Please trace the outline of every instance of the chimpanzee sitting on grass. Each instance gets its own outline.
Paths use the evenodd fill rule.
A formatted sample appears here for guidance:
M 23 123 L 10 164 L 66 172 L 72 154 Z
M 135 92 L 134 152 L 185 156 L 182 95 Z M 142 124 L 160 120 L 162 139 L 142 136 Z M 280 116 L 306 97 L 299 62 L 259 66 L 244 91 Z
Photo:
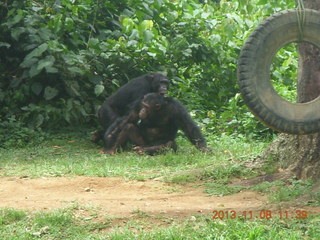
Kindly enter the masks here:
M 165 95 L 169 87 L 169 80 L 164 74 L 160 73 L 149 73 L 133 79 L 118 89 L 114 94 L 107 98 L 100 108 L 98 112 L 98 117 L 100 121 L 102 127 L 102 131 L 95 131 L 91 141 L 98 142 L 103 136 L 107 130 L 110 125 L 120 117 L 127 115 L 131 108 L 130 106 L 136 101 L 140 101 L 144 95 L 148 93 L 155 92 L 161 95 Z
M 192 143 L 198 148 L 203 151 L 208 151 L 205 139 L 196 123 L 193 121 L 183 105 L 178 101 L 170 97 L 165 97 L 155 93 L 150 93 L 144 96 L 143 100 L 134 105 L 128 116 L 120 118 L 112 124 L 105 134 L 104 139 L 105 141 L 104 152 L 111 154 L 113 154 L 128 141 L 136 145 L 135 150 L 139 153 L 144 153 L 153 154 L 161 151 L 167 148 L 171 148 L 175 151 L 177 147 L 175 140 L 178 130 L 181 129 Z

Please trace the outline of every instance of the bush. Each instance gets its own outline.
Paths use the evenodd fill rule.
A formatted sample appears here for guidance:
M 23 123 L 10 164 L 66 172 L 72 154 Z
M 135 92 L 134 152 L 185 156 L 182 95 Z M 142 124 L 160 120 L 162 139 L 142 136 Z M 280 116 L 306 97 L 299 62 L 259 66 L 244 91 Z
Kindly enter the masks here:
M 11 118 L 12 119 L 8 119 L 8 121 L 0 122 L 0 148 L 14 148 L 27 146 L 29 144 L 39 144 L 45 139 L 46 135 L 46 134 L 39 129 L 33 129 L 25 126 L 21 123 L 16 121 L 15 119 Z
M 34 129 L 66 125 L 76 125 L 93 121 L 98 107 L 105 98 L 130 79 L 143 73 L 151 71 L 167 71 L 172 83 L 171 94 L 185 103 L 197 119 L 201 119 L 207 130 L 216 131 L 225 130 L 230 133 L 235 130 L 235 123 L 240 126 L 248 126 L 247 131 L 256 131 L 257 122 L 249 113 L 237 96 L 238 90 L 236 75 L 237 59 L 244 40 L 265 16 L 294 5 L 293 1 L 240 0 L 203 1 L 193 0 L 136 0 L 100 1 L 90 0 L 68 1 L 64 0 L 58 1 L 52 0 L 24 1 L 12 0 L 0 2 L 0 59 L 1 63 L 0 70 L 0 118 L 5 119 L 12 119 Z M 257 133 L 266 131 L 262 128 Z

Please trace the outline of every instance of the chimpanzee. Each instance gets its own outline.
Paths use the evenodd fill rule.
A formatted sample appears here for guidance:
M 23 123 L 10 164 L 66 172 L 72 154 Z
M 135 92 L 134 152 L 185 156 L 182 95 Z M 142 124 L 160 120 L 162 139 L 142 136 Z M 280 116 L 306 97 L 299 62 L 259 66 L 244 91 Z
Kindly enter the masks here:
M 117 119 L 105 134 L 104 138 L 105 142 L 104 152 L 114 154 L 118 148 L 124 145 L 128 141 L 129 141 L 138 146 L 134 149 L 140 153 L 145 152 L 149 154 L 153 154 L 160 151 L 165 148 L 171 148 L 176 151 L 177 147 L 175 140 L 178 129 L 182 130 L 190 141 L 198 148 L 203 151 L 210 151 L 207 147 L 205 139 L 196 123 L 193 121 L 183 105 L 178 101 L 170 97 L 165 97 L 156 93 L 150 93 L 145 95 L 142 101 L 133 106 L 127 117 Z
M 102 125 L 106 129 L 117 117 L 123 116 L 127 113 L 129 109 L 129 105 L 133 103 L 134 101 L 142 99 L 145 94 L 153 92 L 156 92 L 162 95 L 166 94 L 167 90 L 168 90 L 169 82 L 166 76 L 160 73 L 150 73 L 133 79 L 116 91 L 114 94 L 107 98 L 99 110 L 98 116 L 100 120 Z
M 133 79 L 121 87 L 113 94 L 107 98 L 100 108 L 98 112 L 98 117 L 101 123 L 103 129 L 103 133 L 96 131 L 93 136 L 92 141 L 96 142 L 103 137 L 102 136 L 111 124 L 118 118 L 123 116 L 127 114 L 130 109 L 130 106 L 136 101 L 140 101 L 144 95 L 148 93 L 155 92 L 161 95 L 165 95 L 169 87 L 169 82 L 168 77 L 161 73 L 149 73 Z

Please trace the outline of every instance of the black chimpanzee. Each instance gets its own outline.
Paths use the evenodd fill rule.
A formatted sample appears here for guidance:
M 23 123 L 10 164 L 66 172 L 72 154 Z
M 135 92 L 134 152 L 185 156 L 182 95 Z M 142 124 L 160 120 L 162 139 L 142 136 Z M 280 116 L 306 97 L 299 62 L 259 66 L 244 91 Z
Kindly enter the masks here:
M 142 99 L 145 94 L 153 92 L 156 92 L 162 95 L 166 94 L 169 84 L 169 80 L 164 74 L 160 73 L 150 73 L 133 79 L 126 84 L 119 88 L 114 94 L 107 98 L 99 110 L 98 116 L 101 122 L 102 126 L 106 129 L 115 119 L 128 113 L 129 107 L 134 101 Z
M 203 151 L 210 151 L 207 147 L 205 139 L 196 123 L 193 121 L 183 105 L 178 101 L 170 97 L 165 97 L 155 93 L 150 93 L 144 96 L 143 100 L 138 103 L 133 107 L 128 116 L 119 119 L 113 123 L 105 134 L 104 138 L 105 142 L 104 152 L 113 154 L 128 141 L 129 141 L 138 146 L 134 149 L 140 153 L 145 152 L 149 154 L 153 154 L 160 151 L 165 148 L 172 148 L 176 151 L 177 147 L 175 140 L 178 129 L 182 130 L 190 141 L 198 148 Z
M 144 95 L 148 93 L 155 92 L 161 95 L 165 95 L 169 87 L 169 82 L 168 77 L 161 73 L 149 73 L 133 79 L 121 87 L 113 94 L 107 98 L 100 108 L 98 112 L 98 117 L 103 129 L 103 133 L 96 131 L 93 136 L 92 141 L 96 142 L 103 137 L 102 136 L 111 124 L 118 118 L 126 115 L 130 109 L 130 105 L 131 105 L 136 101 L 140 101 Z

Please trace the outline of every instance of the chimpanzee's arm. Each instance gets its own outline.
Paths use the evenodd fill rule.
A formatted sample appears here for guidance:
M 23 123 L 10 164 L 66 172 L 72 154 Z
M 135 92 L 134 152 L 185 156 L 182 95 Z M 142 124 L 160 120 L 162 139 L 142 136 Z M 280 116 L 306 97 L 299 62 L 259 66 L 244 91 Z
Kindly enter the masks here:
M 139 102 L 141 101 L 135 101 L 137 102 L 133 103 L 128 114 L 128 115 L 121 117 L 117 118 L 110 126 L 106 131 L 104 135 L 104 139 L 105 145 L 104 150 L 107 151 L 113 147 L 117 139 L 119 134 L 124 127 L 129 123 L 133 123 L 139 119 Z
M 174 114 L 173 115 L 173 119 L 176 125 L 184 132 L 186 136 L 190 141 L 190 142 L 198 148 L 203 151 L 207 151 L 210 149 L 207 146 L 206 141 L 204 137 L 201 132 L 200 128 L 197 125 L 192 119 L 190 115 L 185 108 L 180 102 L 173 100 L 170 105 L 171 110 Z

